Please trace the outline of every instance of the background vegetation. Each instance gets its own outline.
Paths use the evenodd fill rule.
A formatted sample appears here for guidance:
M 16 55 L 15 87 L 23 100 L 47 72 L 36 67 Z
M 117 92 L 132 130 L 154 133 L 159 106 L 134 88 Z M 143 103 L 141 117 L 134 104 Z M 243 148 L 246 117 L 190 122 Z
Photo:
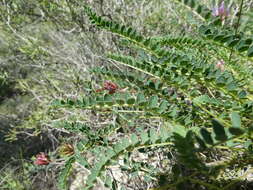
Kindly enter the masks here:
M 86 0 L 1 0 L 0 5 L 0 105 L 0 189 L 81 189 L 90 185 L 97 189 L 252 189 L 252 138 L 251 131 L 253 119 L 252 101 L 253 91 L 252 45 L 253 33 L 253 0 L 229 0 L 224 3 L 229 9 L 229 15 L 220 23 L 220 17 L 213 18 L 210 11 L 220 6 L 222 1 L 136 0 Z M 171 60 L 172 66 L 178 74 L 167 80 L 158 80 L 156 71 L 141 67 L 135 63 L 130 68 L 114 63 L 121 62 L 128 66 L 130 62 L 125 55 L 132 56 L 131 60 L 138 60 L 160 64 L 163 60 L 156 60 L 150 54 L 159 52 L 161 48 L 172 55 L 178 55 L 179 62 Z M 194 61 L 213 66 L 224 78 L 233 80 L 223 84 L 223 78 L 210 77 L 214 82 L 203 77 L 204 70 L 199 71 L 186 66 Z M 104 19 L 132 27 L 131 31 L 112 29 L 91 13 L 99 14 Z M 45 166 L 34 165 L 35 155 L 41 152 L 49 153 L 50 164 Z M 103 88 L 105 81 L 111 81 L 118 86 L 116 95 Z M 83 97 L 92 97 L 96 103 L 82 105 L 76 100 L 83 100 Z M 135 35 L 129 35 L 134 29 L 143 39 L 151 37 L 148 43 L 142 44 Z M 106 160 L 96 160 L 100 155 L 109 154 L 110 149 L 116 151 L 117 155 L 108 156 Z M 171 110 L 162 104 L 162 100 L 171 102 Z M 229 43 L 224 36 L 237 35 Z M 239 45 L 236 40 L 238 35 L 245 42 Z M 137 100 L 139 105 L 143 103 L 144 107 L 132 108 Z M 205 7 L 207 12 L 198 10 L 199 3 Z M 118 99 L 117 106 L 110 108 L 115 105 L 111 97 Z M 115 53 L 108 60 L 107 53 Z M 153 48 L 151 43 L 160 44 Z M 230 137 L 236 141 L 227 141 Z M 124 106 L 120 105 L 123 98 Z M 123 145 L 117 148 L 115 144 Z M 113 162 L 108 163 L 109 157 Z

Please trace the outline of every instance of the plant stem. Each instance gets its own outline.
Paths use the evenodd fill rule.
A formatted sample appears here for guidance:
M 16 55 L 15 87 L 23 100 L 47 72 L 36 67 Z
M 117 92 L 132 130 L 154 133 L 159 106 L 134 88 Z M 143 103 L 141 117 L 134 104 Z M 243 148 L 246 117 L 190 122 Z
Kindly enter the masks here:
M 244 5 L 244 0 L 241 0 L 240 8 L 238 18 L 237 23 L 235 27 L 235 36 L 238 32 L 238 31 L 240 23 L 242 13 L 243 3 Z M 232 53 L 233 55 L 233 51 L 232 49 L 229 57 L 229 63 L 231 61 Z

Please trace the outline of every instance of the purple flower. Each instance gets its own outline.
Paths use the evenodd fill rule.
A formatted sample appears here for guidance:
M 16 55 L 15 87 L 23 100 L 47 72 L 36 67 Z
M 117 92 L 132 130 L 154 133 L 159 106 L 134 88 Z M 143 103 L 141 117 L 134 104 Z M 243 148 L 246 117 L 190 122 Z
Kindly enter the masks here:
M 219 7 L 213 8 L 212 11 L 212 15 L 217 17 L 217 16 L 221 17 L 221 20 L 223 20 L 227 17 L 229 16 L 229 8 L 226 8 L 225 5 L 224 1 L 222 1 Z

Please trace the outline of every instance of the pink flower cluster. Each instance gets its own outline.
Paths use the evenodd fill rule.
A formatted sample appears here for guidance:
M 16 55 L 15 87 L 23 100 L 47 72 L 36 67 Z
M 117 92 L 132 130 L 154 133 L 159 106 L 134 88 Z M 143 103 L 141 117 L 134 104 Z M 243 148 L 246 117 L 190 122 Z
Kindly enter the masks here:
M 213 8 L 212 13 L 213 16 L 218 16 L 222 19 L 220 20 L 223 20 L 227 17 L 229 16 L 229 8 L 226 8 L 225 5 L 224 1 L 222 1 L 219 7 L 215 8 Z
M 49 156 L 43 152 L 40 153 L 36 155 L 36 161 L 35 159 L 34 164 L 39 165 L 48 165 L 51 161 L 49 158 Z
M 109 91 L 109 94 L 113 94 L 114 93 L 118 90 L 118 86 L 114 83 L 110 81 L 105 81 L 104 83 L 104 87 L 100 89 L 96 90 L 96 92 L 99 92 L 105 90 Z
M 111 94 L 115 93 L 118 88 L 118 86 L 114 83 L 110 81 L 106 81 L 104 84 L 104 89 L 109 91 L 109 94 Z

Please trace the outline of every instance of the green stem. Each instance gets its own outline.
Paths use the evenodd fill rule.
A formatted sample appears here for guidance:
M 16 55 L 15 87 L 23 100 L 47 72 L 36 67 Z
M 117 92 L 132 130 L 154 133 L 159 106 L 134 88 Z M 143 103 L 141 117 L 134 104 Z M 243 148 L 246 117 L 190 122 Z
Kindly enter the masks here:
M 241 0 L 240 8 L 239 13 L 239 14 L 236 26 L 235 27 L 235 36 L 238 32 L 239 26 L 241 18 L 243 5 L 244 1 L 245 0 Z M 229 57 L 229 62 L 230 62 L 233 52 L 233 51 L 232 49 Z

